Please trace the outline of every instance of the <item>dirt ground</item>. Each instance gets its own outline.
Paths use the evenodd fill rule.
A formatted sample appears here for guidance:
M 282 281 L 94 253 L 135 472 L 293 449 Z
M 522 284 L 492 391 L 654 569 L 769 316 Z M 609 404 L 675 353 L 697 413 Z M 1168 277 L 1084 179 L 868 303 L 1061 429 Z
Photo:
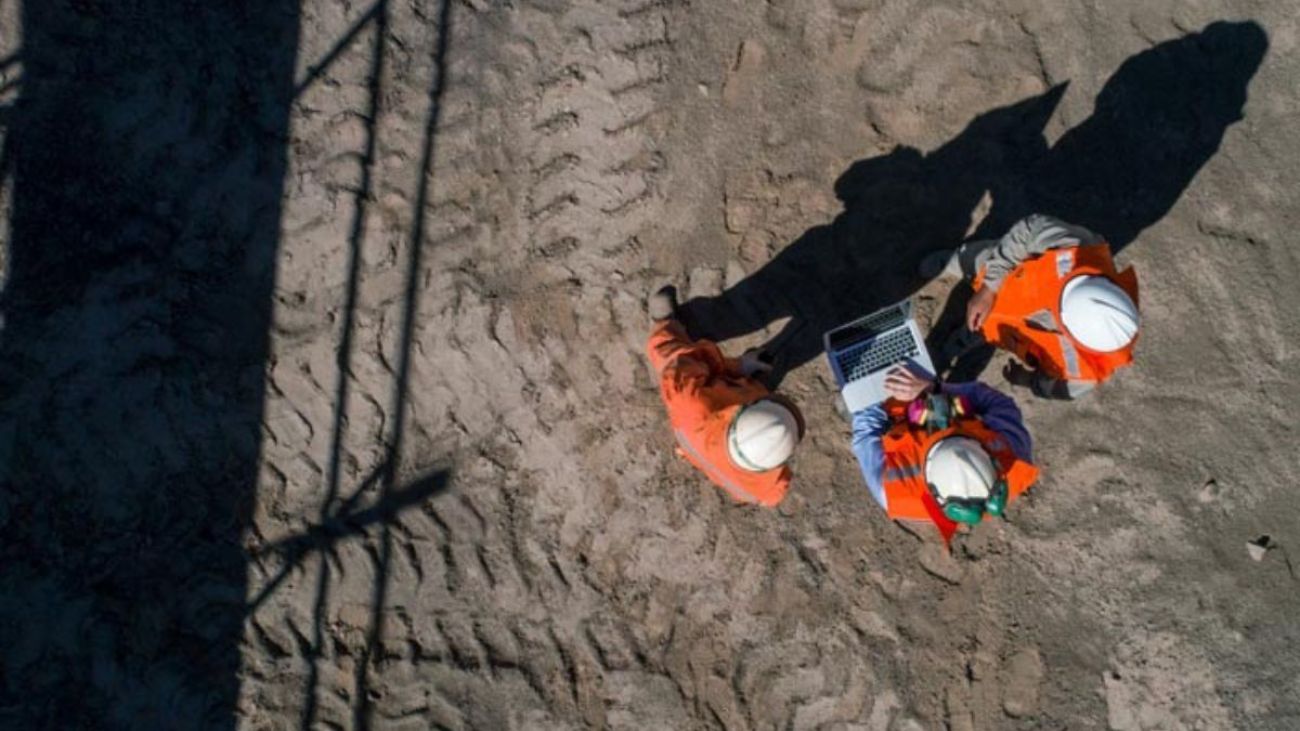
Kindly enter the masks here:
M 3 420 L 5 562 L 0 717 L 27 727 L 314 729 L 1114 729 L 1300 729 L 1300 509 L 1295 404 L 1300 403 L 1300 257 L 1291 239 L 1300 225 L 1300 21 L 1289 3 L 1237 0 L 766 0 L 307 0 L 249 48 L 286 43 L 295 72 L 254 87 L 216 74 L 191 95 L 217 110 L 184 117 L 193 129 L 221 128 L 223 115 L 273 106 L 257 95 L 292 91 L 291 101 L 246 137 L 215 133 L 206 158 L 168 153 L 138 179 L 168 192 L 105 207 L 96 189 L 57 194 L 93 202 L 76 215 L 87 231 L 201 243 L 153 259 L 114 254 L 91 260 L 88 284 L 45 286 L 49 263 L 17 248 L 60 222 L 31 192 L 44 158 L 22 157 L 40 137 L 13 122 L 6 325 Z M 1135 365 L 1080 403 L 1041 402 L 1018 390 L 1043 479 L 1002 521 L 985 523 L 946 553 L 936 538 L 891 524 L 866 493 L 818 342 L 827 326 L 912 295 L 927 327 L 961 307 L 952 281 L 920 282 L 910 273 L 926 252 L 1000 231 L 1036 209 L 1100 231 L 1140 273 L 1144 326 Z M 736 506 L 677 457 L 644 352 L 646 293 L 671 280 L 693 301 L 697 331 L 719 336 L 730 353 L 774 338 L 783 389 L 809 419 L 790 496 L 774 511 Z M 214 321 L 250 305 L 251 351 L 213 329 L 189 336 L 196 297 Z M 34 91 L 32 61 L 0 68 L 1 104 Z M 0 60 L 24 46 L 18 9 L 0 0 Z M 266 234 L 265 261 L 215 242 Z M 256 216 L 246 178 L 283 195 Z M 242 27 L 203 13 L 213 44 Z M 121 127 L 154 135 L 125 107 L 104 118 Z M 144 235 L 103 211 L 146 211 Z M 1006 390 L 998 355 L 981 377 Z M 1273 547 L 1255 562 L 1246 545 L 1264 535 Z M 208 418 L 237 400 L 245 414 Z M 55 79 L 83 68 L 47 63 Z M 184 292 L 153 309 L 159 289 Z M 88 536 L 118 552 L 101 559 Z

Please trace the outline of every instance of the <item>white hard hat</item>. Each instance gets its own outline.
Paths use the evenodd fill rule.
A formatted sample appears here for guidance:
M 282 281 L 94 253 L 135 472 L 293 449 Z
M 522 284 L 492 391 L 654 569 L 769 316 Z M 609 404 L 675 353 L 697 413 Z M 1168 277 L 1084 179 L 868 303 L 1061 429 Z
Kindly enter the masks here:
M 747 471 L 760 472 L 779 467 L 789 459 L 801 437 L 798 417 L 786 406 L 770 399 L 763 399 L 742 407 L 732 421 L 728 437 L 728 448 L 732 462 Z
M 926 480 L 944 501 L 951 499 L 986 499 L 991 495 L 998 478 L 997 470 L 990 456 L 977 439 L 961 436 L 952 436 L 941 440 L 931 448 L 926 458 L 925 473 Z
M 1112 352 L 1127 346 L 1138 333 L 1139 315 L 1136 304 L 1123 289 L 1106 277 L 1090 275 L 1077 276 L 1066 284 L 1062 294 L 1061 315 L 1066 330 L 1084 347 L 1099 352 Z

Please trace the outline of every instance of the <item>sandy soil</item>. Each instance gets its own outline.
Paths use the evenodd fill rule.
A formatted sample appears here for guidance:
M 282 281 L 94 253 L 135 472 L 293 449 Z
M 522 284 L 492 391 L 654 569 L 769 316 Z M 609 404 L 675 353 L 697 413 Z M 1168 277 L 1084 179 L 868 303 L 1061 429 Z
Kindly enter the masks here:
M 7 179 L 3 485 L 0 720 L 30 728 L 725 729 L 1300 729 L 1300 542 L 1294 405 L 1300 401 L 1300 259 L 1291 240 L 1300 222 L 1299 22 L 1288 4 L 1241 0 L 1048 2 L 989 0 L 394 0 L 376 5 L 309 0 L 252 40 L 229 41 L 247 19 L 204 10 L 205 42 L 136 57 L 137 32 L 113 51 L 151 69 L 230 42 L 249 68 L 187 87 L 141 75 L 140 89 L 168 89 L 147 115 L 114 98 L 84 102 L 128 148 L 95 171 L 120 169 L 141 200 L 87 190 L 32 194 L 49 161 L 25 150 L 58 142 L 74 113 L 47 101 L 83 68 L 52 52 L 96 31 L 49 32 L 44 66 L 34 67 L 32 20 L 0 0 L 0 60 L 28 45 L 26 64 L 0 66 L 6 145 L 16 157 Z M 909 273 L 926 252 L 1000 229 L 1039 208 L 1103 232 L 1140 273 L 1145 323 L 1137 365 L 1080 404 L 1021 400 L 1045 477 L 1003 522 L 985 524 L 945 554 L 935 539 L 890 524 L 866 495 L 816 342 L 826 327 L 884 302 L 915 294 L 927 326 L 961 305 L 952 282 L 919 283 Z M 643 349 L 645 293 L 670 280 L 692 297 L 697 329 L 726 339 L 729 351 L 776 338 L 783 388 L 810 420 L 791 495 L 776 511 L 736 507 L 676 457 Z M 200 144 L 157 142 L 159 108 L 212 135 Z M 69 199 L 82 237 L 129 242 L 83 260 L 59 216 Z M 1245 544 L 1265 534 L 1276 546 L 1255 562 Z M 51 267 L 82 271 L 78 279 L 49 286 Z M 63 161 L 51 189 L 83 174 Z M 255 186 L 284 192 L 269 208 Z M 999 355 L 983 377 L 1001 384 Z

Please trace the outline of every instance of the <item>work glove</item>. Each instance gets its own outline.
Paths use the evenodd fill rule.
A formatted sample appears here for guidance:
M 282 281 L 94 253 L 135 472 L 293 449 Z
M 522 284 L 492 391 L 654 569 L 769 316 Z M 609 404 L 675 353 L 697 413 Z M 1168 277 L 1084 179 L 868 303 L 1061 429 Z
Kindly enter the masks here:
M 1015 361 L 1008 361 L 1003 370 L 1003 375 L 1006 380 L 1014 386 L 1027 387 L 1031 387 L 1035 376 L 1035 371 L 1029 369 Z
M 739 362 L 740 371 L 746 376 L 750 377 L 769 374 L 773 369 L 771 355 L 758 348 L 747 349 L 741 356 Z

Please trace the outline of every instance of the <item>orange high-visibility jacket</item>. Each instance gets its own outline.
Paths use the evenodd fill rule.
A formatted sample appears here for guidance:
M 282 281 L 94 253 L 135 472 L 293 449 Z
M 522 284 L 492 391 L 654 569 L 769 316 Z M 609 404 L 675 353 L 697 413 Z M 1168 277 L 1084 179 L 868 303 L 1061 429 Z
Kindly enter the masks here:
M 730 459 L 727 443 L 730 424 L 737 411 L 746 404 L 772 395 L 759 381 L 741 374 L 737 360 L 725 357 L 713 342 L 690 340 L 677 322 L 667 321 L 656 326 L 647 345 L 651 365 L 659 375 L 661 393 L 682 456 L 737 501 L 775 507 L 790 489 L 791 473 L 787 466 L 756 473 L 739 468 Z
M 1076 381 L 1103 382 L 1116 370 L 1131 363 L 1136 338 L 1121 350 L 1105 353 L 1088 349 L 1070 336 L 1063 325 L 1060 309 L 1063 290 L 1068 281 L 1080 275 L 1100 275 L 1114 281 L 1138 304 L 1138 290 L 1136 274 L 1131 267 L 1121 272 L 1116 270 L 1107 243 L 1084 246 L 1065 247 L 1049 250 L 1018 265 L 1003 281 L 981 331 L 988 342 L 1013 353 L 1028 365 L 1054 378 Z M 983 286 L 983 270 L 973 282 L 977 291 Z
M 891 399 L 887 404 L 887 412 L 895 423 L 882 439 L 884 462 L 882 481 L 886 499 L 887 513 L 892 520 L 933 521 L 947 542 L 956 530 L 956 523 L 946 517 L 928 487 L 925 477 L 925 462 L 930 449 L 942 439 L 952 436 L 966 436 L 976 439 L 988 451 L 1003 478 L 1007 481 L 1009 503 L 1032 485 L 1038 477 L 1038 468 L 1015 455 L 1003 437 L 987 427 L 976 417 L 956 417 L 947 428 L 930 433 L 923 427 L 915 425 L 907 420 L 903 403 Z

